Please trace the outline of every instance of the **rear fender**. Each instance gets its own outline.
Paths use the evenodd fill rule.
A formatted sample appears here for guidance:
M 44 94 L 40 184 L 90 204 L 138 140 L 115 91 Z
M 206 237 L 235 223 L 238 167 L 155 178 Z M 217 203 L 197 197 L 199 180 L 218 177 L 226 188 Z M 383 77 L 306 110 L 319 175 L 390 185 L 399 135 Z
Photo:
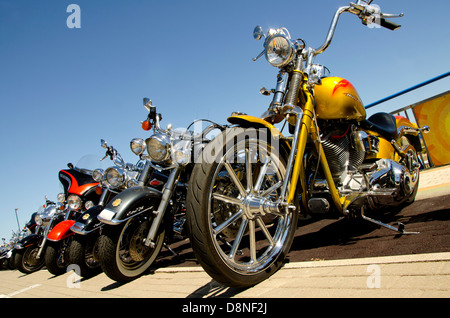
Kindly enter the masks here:
M 96 230 L 100 229 L 103 224 L 99 221 L 98 216 L 104 208 L 101 204 L 93 207 L 86 211 L 77 219 L 75 223 L 71 228 L 72 231 L 78 234 L 85 235 Z
M 401 139 L 404 135 L 407 138 L 409 142 L 416 150 L 418 152 L 422 151 L 422 146 L 421 144 L 419 135 L 420 129 L 416 124 L 411 122 L 406 118 L 402 116 L 395 116 L 397 128 L 398 136 L 398 142 L 401 143 Z
M 101 212 L 98 216 L 98 218 L 101 222 L 112 225 L 117 225 L 135 216 L 145 212 L 157 209 L 163 193 L 153 188 L 144 186 L 137 186 L 123 191 L 114 197 Z
M 51 241 L 59 241 L 64 239 L 74 234 L 74 232 L 72 232 L 70 228 L 72 227 L 75 222 L 74 220 L 66 220 L 57 224 L 50 232 L 47 236 L 47 239 Z

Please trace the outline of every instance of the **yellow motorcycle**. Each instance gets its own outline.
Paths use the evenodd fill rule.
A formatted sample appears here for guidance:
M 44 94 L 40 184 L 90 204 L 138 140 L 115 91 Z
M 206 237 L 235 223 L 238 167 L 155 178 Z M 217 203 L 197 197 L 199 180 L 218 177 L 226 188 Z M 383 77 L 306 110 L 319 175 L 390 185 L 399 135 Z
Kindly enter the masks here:
M 287 28 L 269 29 L 266 35 L 259 26 L 254 29 L 254 39 L 264 39 L 264 50 L 255 60 L 264 55 L 268 62 L 279 69 L 275 90 L 260 89 L 262 94 L 274 96 L 267 111 L 260 118 L 234 112 L 228 120 L 232 125 L 209 143 L 203 150 L 190 179 L 187 200 L 187 213 L 191 243 L 197 258 L 208 274 L 217 281 L 230 287 L 247 287 L 261 282 L 280 268 L 291 246 L 299 219 L 313 216 L 332 217 L 358 217 L 401 233 L 406 234 L 403 223 L 396 227 L 381 222 L 366 215 L 366 213 L 410 203 L 414 200 L 418 189 L 419 171 L 421 164 L 418 154 L 422 150 L 419 133 L 429 131 L 428 127 L 420 128 L 405 118 L 379 112 L 366 119 L 366 112 L 358 93 L 350 82 L 342 78 L 325 76 L 326 67 L 314 63 L 314 58 L 325 51 L 331 43 L 341 13 L 350 13 L 358 16 L 365 25 L 383 27 L 393 30 L 401 27 L 385 18 L 403 16 L 382 13 L 379 6 L 361 0 L 336 10 L 324 44 L 316 49 L 307 46 L 303 40 L 292 40 Z M 274 125 L 283 123 L 289 127 L 289 135 L 285 136 Z

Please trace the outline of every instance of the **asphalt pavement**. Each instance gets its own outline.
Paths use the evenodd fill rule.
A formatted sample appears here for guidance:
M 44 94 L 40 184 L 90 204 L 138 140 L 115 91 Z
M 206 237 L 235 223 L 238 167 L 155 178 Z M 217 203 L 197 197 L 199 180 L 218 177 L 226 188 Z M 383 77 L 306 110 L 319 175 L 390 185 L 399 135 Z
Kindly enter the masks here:
M 440 204 L 450 201 L 450 165 L 422 172 L 416 201 L 412 206 L 427 207 L 432 210 L 426 217 L 416 218 L 404 216 L 411 224 L 406 223 L 406 228 L 423 230 L 427 240 L 420 239 L 420 233 L 413 238 L 405 246 L 428 240 L 429 244 L 408 253 L 405 248 L 396 250 L 394 246 L 401 245 L 400 239 L 385 229 L 371 229 L 362 234 L 361 242 L 353 240 L 334 245 L 345 256 L 344 250 L 359 246 L 351 257 L 341 257 L 334 255 L 329 260 L 322 257 L 312 257 L 307 260 L 295 261 L 296 257 L 288 257 L 289 261 L 279 271 L 263 282 L 251 288 L 243 289 L 227 288 L 212 280 L 195 261 L 189 251 L 183 262 L 171 263 L 170 257 L 156 269 L 129 283 L 120 284 L 110 279 L 103 273 L 88 279 L 82 279 L 73 272 L 58 276 L 54 276 L 44 269 L 26 276 L 17 270 L 0 272 L 0 298 L 178 298 L 185 299 L 183 303 L 177 303 L 176 311 L 180 312 L 196 310 L 195 303 L 188 302 L 186 298 L 204 298 L 257 299 L 262 307 L 254 307 L 253 310 L 264 310 L 264 300 L 280 298 L 379 298 L 412 298 L 450 298 L 450 254 L 449 229 L 450 211 L 448 206 L 441 208 Z M 391 246 L 380 250 L 390 255 L 378 255 L 363 254 L 368 241 L 374 245 Z M 430 229 L 417 228 L 421 224 L 432 224 Z M 315 251 L 319 251 L 326 246 L 318 246 Z M 215 310 L 226 310 L 224 306 Z M 211 306 L 204 310 L 214 310 Z

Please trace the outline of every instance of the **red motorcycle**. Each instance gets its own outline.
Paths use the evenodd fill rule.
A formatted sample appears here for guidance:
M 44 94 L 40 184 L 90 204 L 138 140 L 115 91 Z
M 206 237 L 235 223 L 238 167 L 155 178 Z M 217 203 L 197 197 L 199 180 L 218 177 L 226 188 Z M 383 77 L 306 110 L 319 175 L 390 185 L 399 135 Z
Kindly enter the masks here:
M 68 248 L 72 240 L 73 233 L 70 229 L 80 215 L 85 211 L 98 204 L 101 194 L 102 189 L 98 187 L 99 183 L 92 178 L 92 170 L 88 167 L 99 166 L 99 160 L 91 156 L 84 156 L 75 166 L 68 164 L 69 169 L 59 171 L 59 179 L 64 189 L 64 193 L 60 193 L 57 198 L 59 202 L 66 205 L 64 219 L 53 227 L 46 237 L 48 243 L 45 254 L 45 264 L 49 272 L 55 275 L 63 274 L 69 264 Z

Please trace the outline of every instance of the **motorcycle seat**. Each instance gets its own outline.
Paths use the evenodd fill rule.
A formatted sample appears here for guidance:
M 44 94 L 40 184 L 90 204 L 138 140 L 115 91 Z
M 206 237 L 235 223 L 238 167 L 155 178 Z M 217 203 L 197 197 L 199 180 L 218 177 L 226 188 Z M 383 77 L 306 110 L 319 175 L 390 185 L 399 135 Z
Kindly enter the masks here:
M 362 122 L 362 127 L 366 129 L 374 131 L 380 134 L 380 135 L 388 140 L 397 139 L 397 131 L 396 120 L 394 116 L 388 113 L 376 113 L 367 119 Z

